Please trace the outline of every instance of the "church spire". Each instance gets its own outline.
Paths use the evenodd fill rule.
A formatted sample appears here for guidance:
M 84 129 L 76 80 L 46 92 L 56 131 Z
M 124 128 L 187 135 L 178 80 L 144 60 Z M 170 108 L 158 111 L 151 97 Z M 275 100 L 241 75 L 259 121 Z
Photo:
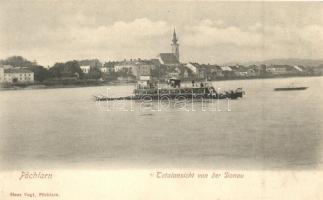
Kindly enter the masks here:
M 179 47 L 178 40 L 176 34 L 175 27 L 174 29 L 172 41 L 172 45 L 171 43 L 172 48 L 172 52 L 177 58 L 179 62 Z
M 175 28 L 174 29 L 173 36 L 172 40 L 173 44 L 177 44 L 178 39 L 177 38 Z

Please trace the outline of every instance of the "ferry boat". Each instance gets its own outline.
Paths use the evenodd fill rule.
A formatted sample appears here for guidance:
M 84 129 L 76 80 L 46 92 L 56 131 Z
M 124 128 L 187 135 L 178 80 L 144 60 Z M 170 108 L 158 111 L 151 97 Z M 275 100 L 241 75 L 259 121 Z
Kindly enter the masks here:
M 202 82 L 196 83 L 193 80 L 191 86 L 182 86 L 180 79 L 173 78 L 168 80 L 166 85 L 162 85 L 150 80 L 144 80 L 138 81 L 137 87 L 134 90 L 132 96 L 122 97 L 110 97 L 102 95 L 96 96 L 95 97 L 97 101 L 102 101 L 125 100 L 165 100 L 176 99 L 180 100 L 185 99 L 233 99 L 242 98 L 245 93 L 242 88 L 238 88 L 234 90 L 224 91 L 217 91 L 210 83 L 206 82 Z

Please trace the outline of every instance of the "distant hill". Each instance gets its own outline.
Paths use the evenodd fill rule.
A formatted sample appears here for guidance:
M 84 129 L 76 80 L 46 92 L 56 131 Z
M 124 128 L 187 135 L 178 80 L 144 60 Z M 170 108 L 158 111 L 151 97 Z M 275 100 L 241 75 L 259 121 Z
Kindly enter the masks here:
M 262 61 L 246 62 L 240 64 L 245 65 L 250 65 L 254 64 L 259 65 L 263 64 L 268 65 L 288 65 L 295 66 L 293 65 L 311 66 L 316 66 L 323 65 L 323 59 L 303 59 L 293 58 L 290 58 L 286 59 L 271 59 Z M 229 65 L 236 64 L 238 63 L 227 63 Z

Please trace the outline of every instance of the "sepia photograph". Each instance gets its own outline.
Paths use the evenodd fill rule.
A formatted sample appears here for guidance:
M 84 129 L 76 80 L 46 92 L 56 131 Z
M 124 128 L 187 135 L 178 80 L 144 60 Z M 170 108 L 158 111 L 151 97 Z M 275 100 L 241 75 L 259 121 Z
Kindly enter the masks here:
M 210 196 L 186 195 L 187 199 L 277 199 L 276 192 L 289 191 L 297 196 L 280 196 L 280 199 L 323 199 L 318 187 L 322 183 L 323 129 L 323 8 L 323 2 L 209 1 L 117 1 L 5 0 L 0 3 L 0 199 L 80 199 L 77 194 L 86 195 L 81 199 L 116 199 L 118 195 L 104 190 L 108 183 L 124 199 L 164 199 L 159 195 L 163 190 L 179 190 L 215 184 L 220 192 L 211 196 L 210 189 L 204 189 Z M 252 184 L 260 190 L 253 196 L 248 196 L 246 190 Z M 171 189 L 165 187 L 166 181 L 180 181 Z M 120 189 L 123 184 L 137 188 L 128 191 Z M 154 191 L 161 186 L 155 195 L 145 193 L 142 188 Z M 300 186 L 302 177 L 310 177 L 304 181 L 309 188 Z M 233 187 L 238 191 L 235 196 L 226 191 Z M 74 178 L 80 186 L 80 191 L 73 185 Z M 166 199 L 173 199 L 175 193 L 171 192 Z M 97 191 L 88 189 L 90 182 Z M 184 187 L 184 179 L 191 184 Z M 113 177 L 118 173 L 122 178 Z

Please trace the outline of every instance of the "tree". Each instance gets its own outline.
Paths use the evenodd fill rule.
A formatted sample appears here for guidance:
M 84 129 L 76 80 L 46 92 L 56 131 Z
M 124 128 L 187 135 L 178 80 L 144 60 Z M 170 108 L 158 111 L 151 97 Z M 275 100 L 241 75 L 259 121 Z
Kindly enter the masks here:
M 65 71 L 68 74 L 72 74 L 70 75 L 75 76 L 77 73 L 80 78 L 84 77 L 83 76 L 83 73 L 80 67 L 78 62 L 75 60 L 71 61 L 69 61 L 65 63 L 64 73 Z
M 101 77 L 101 73 L 100 69 L 96 67 L 92 67 L 91 69 L 90 67 L 90 70 L 86 77 L 90 79 L 100 79 Z
M 31 66 L 29 69 L 34 72 L 34 78 L 36 81 L 40 81 L 41 82 L 48 78 L 49 78 L 50 75 L 49 74 L 48 70 L 46 69 L 42 66 L 36 65 L 38 66 Z
M 58 78 L 62 77 L 62 72 L 65 66 L 64 65 L 66 64 L 62 63 L 55 63 L 54 66 L 49 69 L 50 76 L 53 78 Z
M 113 61 L 108 61 L 110 62 L 105 62 L 103 66 L 104 67 L 110 68 L 114 68 L 114 66 L 119 62 Z
M 70 77 L 78 77 L 82 78 L 84 75 L 77 61 L 73 60 L 75 61 L 69 61 L 65 63 L 55 63 L 54 66 L 49 69 L 50 74 L 53 78 Z
M 1 61 L 1 64 L 6 65 L 10 65 L 14 67 L 30 67 L 36 65 L 33 62 L 29 61 L 21 56 L 13 56 L 6 58 L 7 59 Z

